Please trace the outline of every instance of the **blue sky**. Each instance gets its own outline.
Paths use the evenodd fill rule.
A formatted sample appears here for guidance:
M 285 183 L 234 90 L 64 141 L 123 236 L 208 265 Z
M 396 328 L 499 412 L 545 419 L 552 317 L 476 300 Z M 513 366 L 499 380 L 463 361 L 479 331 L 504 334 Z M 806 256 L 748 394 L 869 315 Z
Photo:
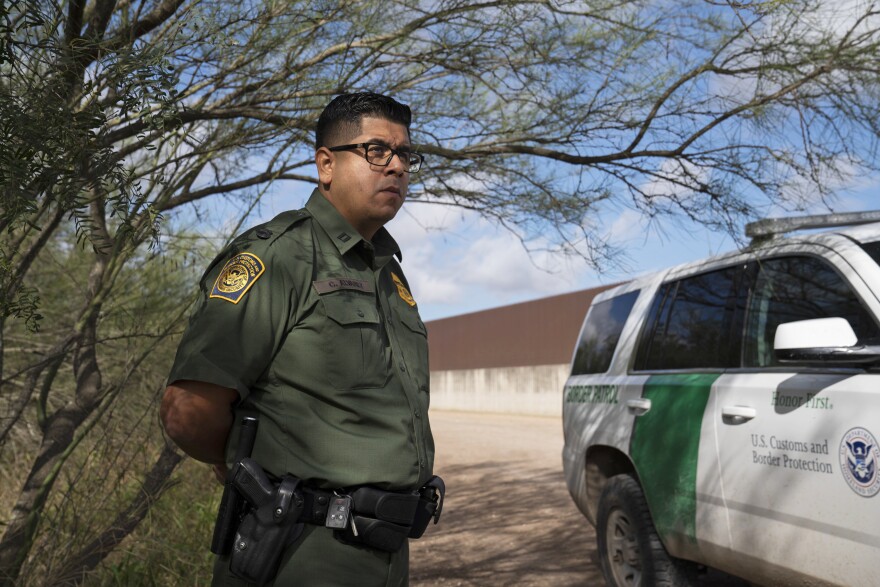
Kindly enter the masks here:
M 528 254 L 516 237 L 472 212 L 410 200 L 387 227 L 400 245 L 403 253 L 403 266 L 424 320 L 432 320 L 617 282 L 658 269 L 734 249 L 736 245 L 728 235 L 707 230 L 700 226 L 682 221 L 661 220 L 650 224 L 636 212 L 626 209 L 606 212 L 600 222 L 615 243 L 625 251 L 624 267 L 598 273 L 581 260 L 544 253 Z M 303 184 L 278 184 L 266 198 L 248 226 L 264 221 L 285 210 L 302 207 L 312 188 Z M 838 196 L 833 203 L 834 212 L 880 209 L 880 184 L 863 181 L 860 190 Z M 817 204 L 805 213 L 823 213 L 829 210 Z M 785 216 L 785 212 L 769 210 L 768 217 Z
M 681 219 L 661 218 L 650 223 L 638 213 L 624 207 L 609 208 L 586 220 L 599 227 L 612 244 L 623 251 L 622 268 L 610 267 L 599 273 L 582 260 L 541 252 L 529 254 L 514 235 L 471 212 L 460 209 L 409 201 L 388 227 L 403 249 L 403 266 L 424 320 L 432 320 L 625 280 L 651 271 L 734 249 L 736 245 L 730 236 Z M 269 219 L 282 211 L 301 207 L 313 188 L 303 183 L 281 182 L 270 188 L 259 209 L 249 216 L 243 226 L 247 227 Z M 842 163 L 843 178 L 833 180 L 851 183 L 850 191 L 841 193 L 831 204 L 837 212 L 880 209 L 880 178 L 859 177 L 847 173 Z M 821 24 L 814 27 L 842 34 L 852 22 L 854 11 L 864 9 L 861 0 L 842 0 L 821 5 L 813 15 Z M 216 212 L 223 222 L 211 224 L 211 232 L 227 237 L 237 217 L 233 195 L 228 201 L 217 197 Z M 738 77 L 735 83 L 712 88 L 710 93 L 732 101 L 742 94 L 744 102 L 755 91 L 749 80 Z M 813 214 L 830 211 L 824 206 L 814 204 L 802 213 Z M 767 209 L 765 217 L 786 216 L 783 210 Z M 796 122 L 792 132 L 800 134 L 799 117 L 781 122 Z M 455 148 L 457 138 L 451 135 L 443 145 Z M 769 35 L 774 32 L 772 20 L 765 29 Z M 536 250 L 541 248 L 541 242 L 529 243 Z

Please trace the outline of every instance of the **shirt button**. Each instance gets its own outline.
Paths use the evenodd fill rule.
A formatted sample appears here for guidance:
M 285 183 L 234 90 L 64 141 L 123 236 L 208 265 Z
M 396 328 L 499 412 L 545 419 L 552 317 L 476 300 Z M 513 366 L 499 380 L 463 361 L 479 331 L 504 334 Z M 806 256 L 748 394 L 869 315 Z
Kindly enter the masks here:
M 360 317 L 364 317 L 364 312 L 361 310 L 357 310 L 357 315 Z
M 420 460 L 419 463 L 420 468 L 424 468 L 425 466 L 425 464 L 423 460 Z
M 404 363 L 401 362 L 399 365 L 401 371 L 404 372 L 406 371 L 406 367 Z
M 417 418 L 420 418 L 420 414 L 419 410 L 415 410 L 414 412 L 414 416 Z

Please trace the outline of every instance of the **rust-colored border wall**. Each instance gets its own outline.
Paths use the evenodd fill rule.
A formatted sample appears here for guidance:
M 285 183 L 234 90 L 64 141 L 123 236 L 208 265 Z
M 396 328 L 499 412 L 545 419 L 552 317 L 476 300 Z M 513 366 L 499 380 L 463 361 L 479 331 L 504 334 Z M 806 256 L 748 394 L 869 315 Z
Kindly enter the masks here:
M 560 364 L 569 363 L 582 322 L 590 303 L 595 295 L 614 286 L 610 285 L 427 322 L 431 371 Z

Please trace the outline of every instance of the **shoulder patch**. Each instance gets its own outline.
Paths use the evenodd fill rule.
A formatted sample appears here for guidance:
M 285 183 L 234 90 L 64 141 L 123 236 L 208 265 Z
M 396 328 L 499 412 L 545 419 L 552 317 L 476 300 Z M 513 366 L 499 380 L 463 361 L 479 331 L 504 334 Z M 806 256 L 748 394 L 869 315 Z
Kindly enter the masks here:
M 413 297 L 407 288 L 402 281 L 396 274 L 392 272 L 391 275 L 400 296 L 405 302 L 411 306 L 415 306 L 416 303 Z
M 255 254 L 245 252 L 237 254 L 226 263 L 215 282 L 209 298 L 220 298 L 236 305 L 245 294 L 265 271 L 265 265 Z

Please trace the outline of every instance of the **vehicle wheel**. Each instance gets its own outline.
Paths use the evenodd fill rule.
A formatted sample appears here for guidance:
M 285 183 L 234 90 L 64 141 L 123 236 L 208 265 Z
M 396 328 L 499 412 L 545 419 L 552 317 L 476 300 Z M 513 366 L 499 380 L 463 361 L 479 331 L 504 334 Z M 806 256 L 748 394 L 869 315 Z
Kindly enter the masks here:
M 691 563 L 672 557 L 667 553 L 658 536 L 650 515 L 645 497 L 637 481 L 631 475 L 618 475 L 609 479 L 599 498 L 597 521 L 596 527 L 599 559 L 603 574 L 609 587 L 681 587 L 691 585 L 695 576 L 696 566 Z

